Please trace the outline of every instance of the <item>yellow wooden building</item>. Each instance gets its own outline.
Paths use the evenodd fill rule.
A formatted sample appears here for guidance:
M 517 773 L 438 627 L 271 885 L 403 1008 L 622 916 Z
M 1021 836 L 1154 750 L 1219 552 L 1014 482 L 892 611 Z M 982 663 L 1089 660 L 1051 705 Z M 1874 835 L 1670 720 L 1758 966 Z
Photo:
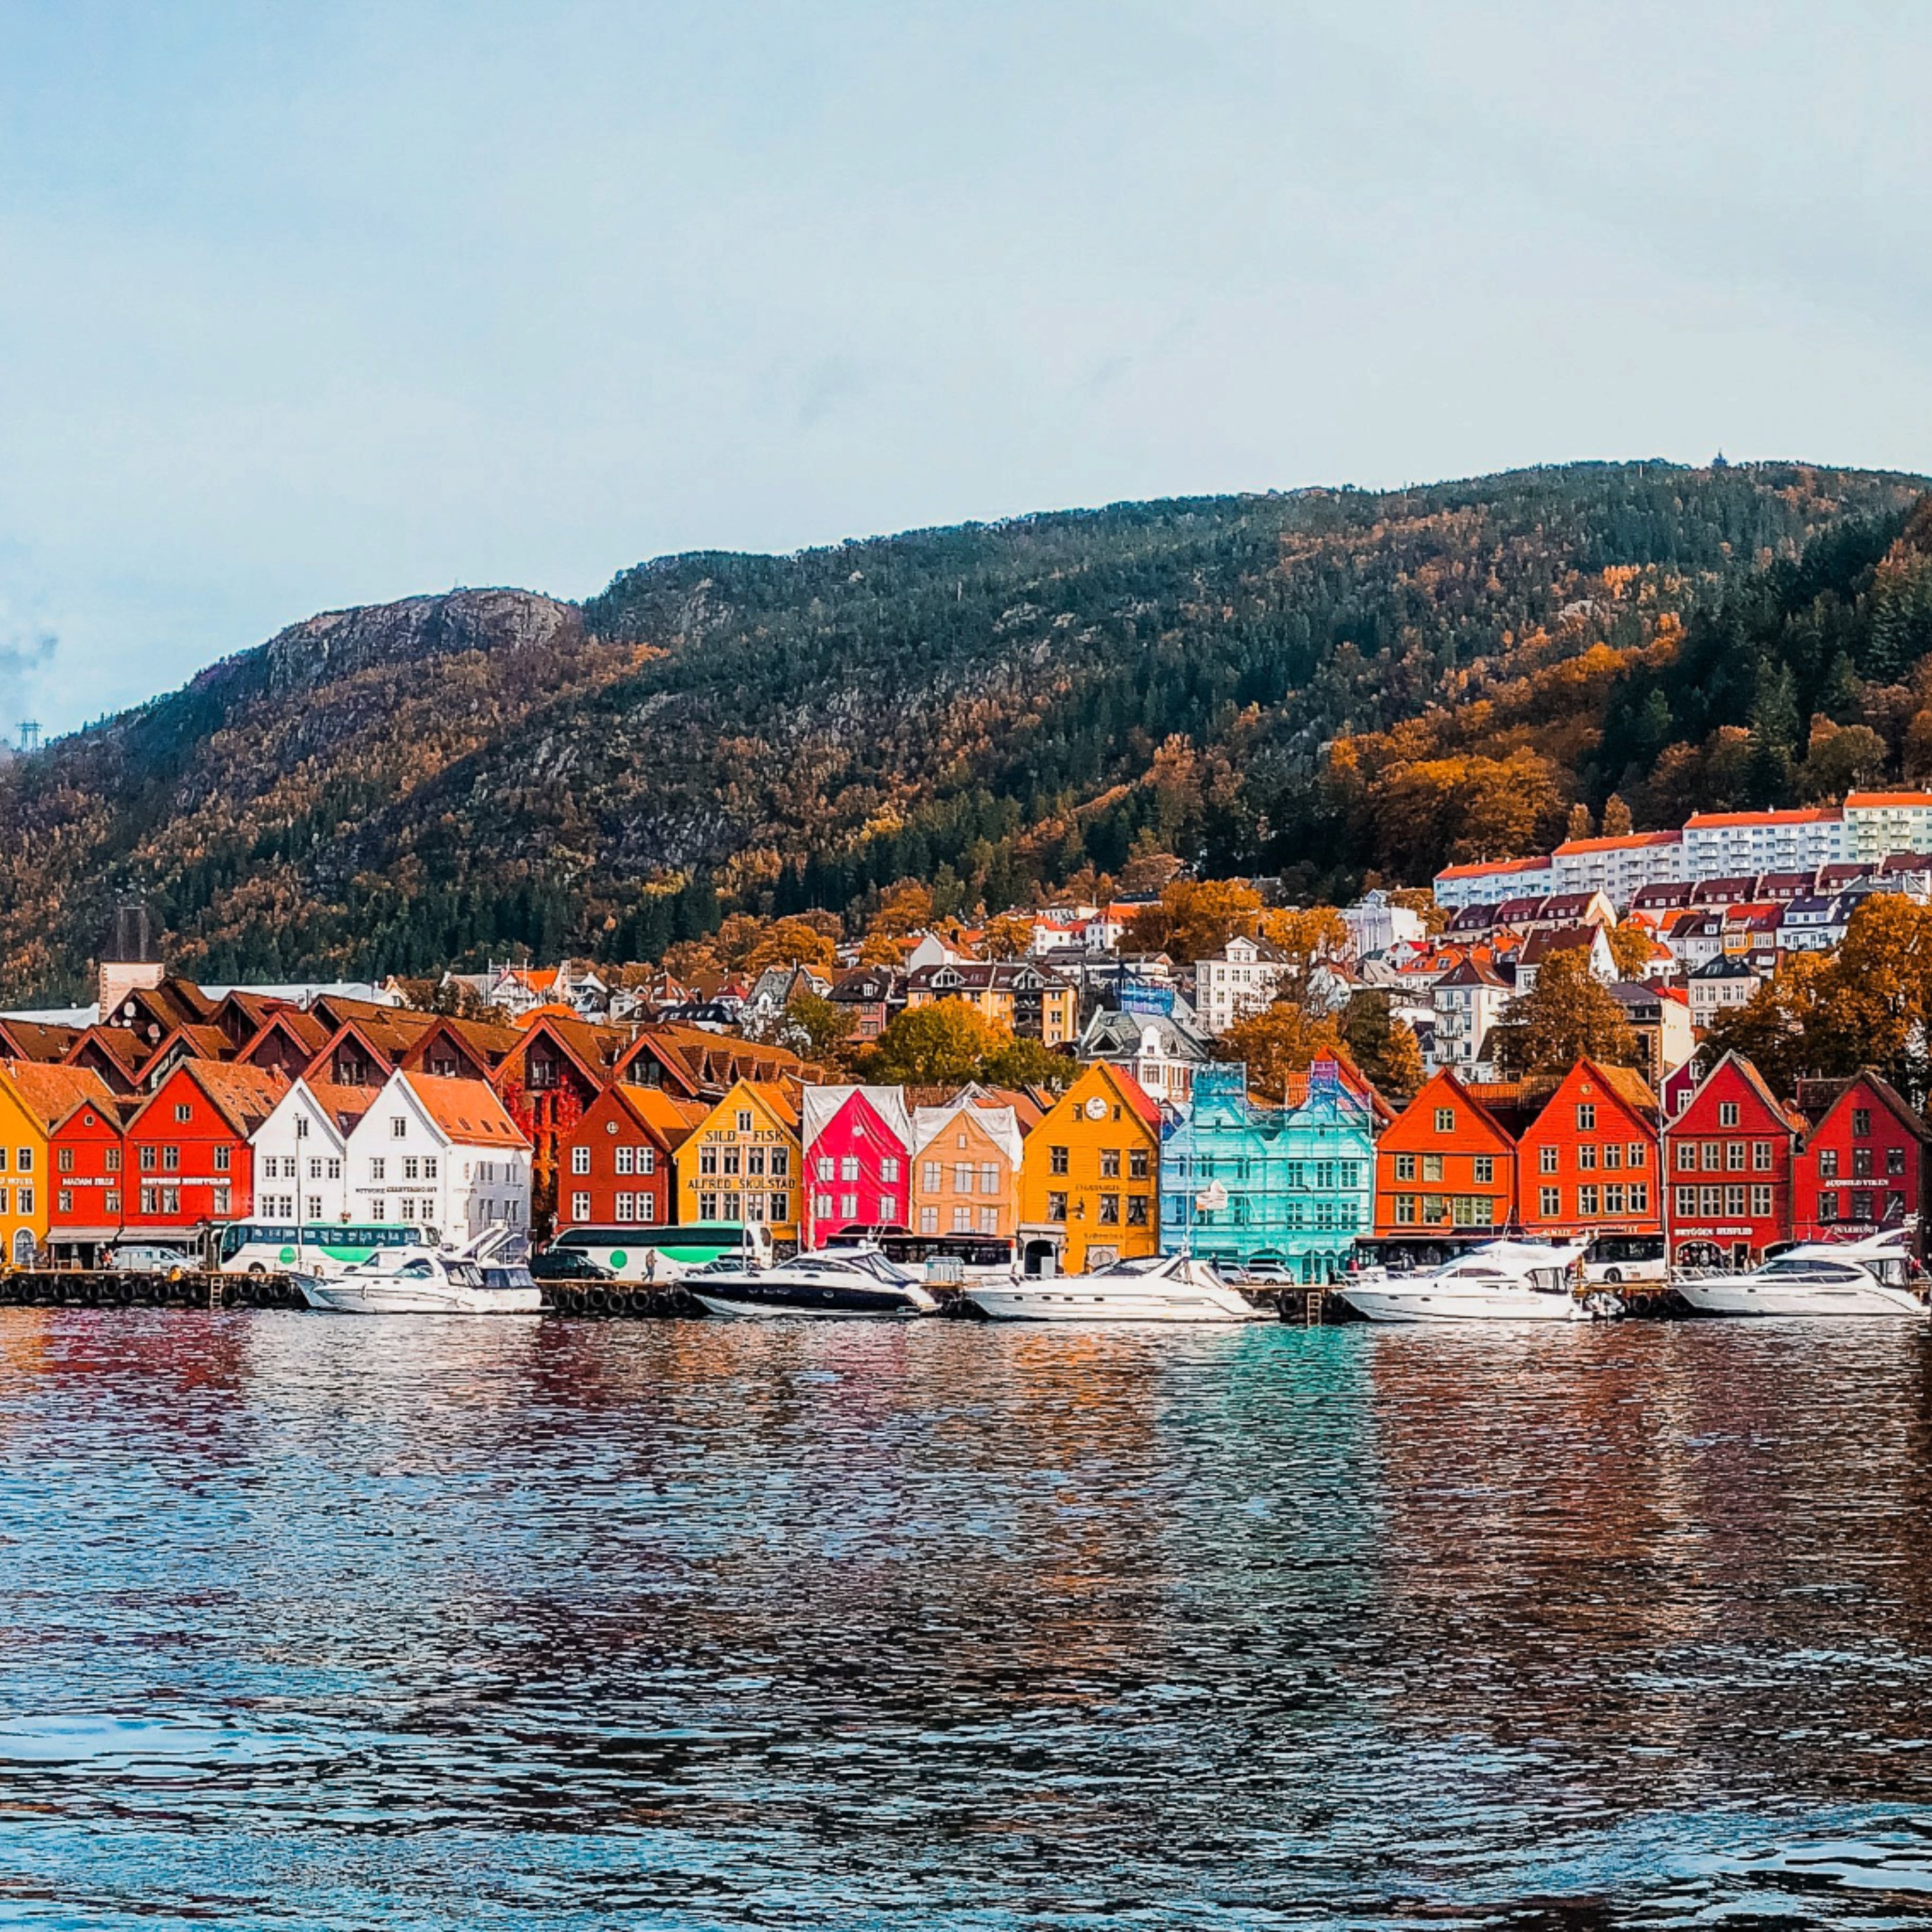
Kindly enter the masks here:
M 1126 1071 L 1106 1062 L 1092 1063 L 1026 1137 L 1022 1165 L 1020 1246 L 1027 1272 L 1082 1273 L 1159 1251 L 1160 1108 Z
M 802 1165 L 799 1113 L 794 1097 L 780 1084 L 741 1080 L 708 1112 L 674 1154 L 681 1222 L 764 1222 L 777 1244 L 796 1244 L 798 1238 Z

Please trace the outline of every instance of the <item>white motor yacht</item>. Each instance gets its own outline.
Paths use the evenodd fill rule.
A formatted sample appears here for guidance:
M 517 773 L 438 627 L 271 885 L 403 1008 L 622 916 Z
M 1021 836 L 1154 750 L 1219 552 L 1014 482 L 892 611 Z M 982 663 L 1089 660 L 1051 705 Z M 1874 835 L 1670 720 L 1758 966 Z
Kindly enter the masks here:
M 1820 1318 L 1854 1316 L 1925 1318 L 1929 1311 L 1925 1297 L 1912 1285 L 1912 1259 L 1910 1230 L 1898 1228 L 1846 1243 L 1807 1243 L 1794 1246 L 1745 1274 L 1678 1278 L 1672 1285 L 1692 1308 L 1701 1313 L 1738 1316 Z
M 1351 1306 L 1372 1322 L 1396 1323 L 1494 1321 L 1574 1321 L 1621 1310 L 1612 1296 L 1592 1295 L 1588 1306 L 1574 1292 L 1573 1280 L 1582 1250 L 1581 1244 L 1547 1244 L 1503 1240 L 1484 1244 L 1436 1268 L 1401 1275 L 1375 1271 L 1344 1284 L 1339 1292 Z
M 875 1246 L 856 1245 L 804 1255 L 762 1268 L 720 1262 L 685 1276 L 682 1285 L 710 1314 L 729 1317 L 906 1318 L 937 1313 L 940 1303 L 916 1278 L 888 1259 Z
M 542 1291 L 525 1265 L 509 1266 L 486 1258 L 502 1245 L 501 1236 L 494 1231 L 458 1250 L 417 1246 L 380 1249 L 367 1261 L 327 1279 L 305 1274 L 296 1276 L 308 1306 L 322 1312 L 350 1314 L 535 1314 L 542 1310 Z
M 974 1282 L 967 1289 L 968 1299 L 992 1319 L 1088 1324 L 1120 1322 L 1228 1324 L 1275 1319 L 1273 1311 L 1258 1306 L 1220 1279 L 1209 1264 L 1192 1256 L 1135 1257 L 1087 1275 Z

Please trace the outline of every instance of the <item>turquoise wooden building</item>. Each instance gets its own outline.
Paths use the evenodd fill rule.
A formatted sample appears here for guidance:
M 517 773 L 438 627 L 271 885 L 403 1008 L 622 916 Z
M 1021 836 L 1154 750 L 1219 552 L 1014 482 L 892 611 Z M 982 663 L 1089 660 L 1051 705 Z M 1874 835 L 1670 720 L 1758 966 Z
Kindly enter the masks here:
M 1350 1260 L 1357 1237 L 1372 1232 L 1375 1122 L 1369 1103 L 1345 1084 L 1334 1061 L 1320 1061 L 1310 1070 L 1305 1097 L 1288 1108 L 1258 1106 L 1248 1098 L 1246 1066 L 1229 1063 L 1197 1070 L 1186 1112 L 1172 1120 L 1163 1140 L 1161 1169 L 1162 1249 L 1236 1264 L 1279 1264 L 1300 1282 L 1324 1282 L 1339 1276 Z

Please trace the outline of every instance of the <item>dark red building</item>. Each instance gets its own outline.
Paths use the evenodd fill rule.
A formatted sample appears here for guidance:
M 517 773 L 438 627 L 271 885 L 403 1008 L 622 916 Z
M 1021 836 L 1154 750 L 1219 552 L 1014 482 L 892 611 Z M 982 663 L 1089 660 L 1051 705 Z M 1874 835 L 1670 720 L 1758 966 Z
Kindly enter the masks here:
M 559 1226 L 666 1225 L 676 1219 L 677 1192 L 673 1155 L 709 1110 L 701 1104 L 682 1101 L 658 1090 L 618 1083 L 604 1090 L 560 1139 L 558 1218 Z
M 1794 1156 L 1808 1125 L 1803 1115 L 1779 1102 L 1750 1061 L 1732 1052 L 1718 1062 L 1666 1130 L 1669 1259 L 1674 1264 L 1752 1264 L 1761 1259 L 1767 1246 L 1790 1238 Z
M 1796 1103 L 1810 1126 L 1796 1161 L 1793 1183 L 1793 1233 L 1806 1240 L 1866 1234 L 1919 1216 L 1923 1193 L 1928 1130 L 1901 1096 L 1876 1072 L 1868 1068 L 1847 1079 L 1801 1081 Z

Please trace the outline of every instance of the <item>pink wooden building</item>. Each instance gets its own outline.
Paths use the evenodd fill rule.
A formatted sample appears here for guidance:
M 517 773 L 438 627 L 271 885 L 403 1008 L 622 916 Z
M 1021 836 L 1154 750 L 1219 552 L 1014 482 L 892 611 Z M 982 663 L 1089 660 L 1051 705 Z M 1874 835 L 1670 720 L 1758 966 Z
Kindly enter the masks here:
M 801 1130 L 805 1163 L 801 1245 L 808 1250 L 850 1226 L 909 1226 L 912 1130 L 902 1089 L 876 1086 L 844 1085 L 802 1088 Z

